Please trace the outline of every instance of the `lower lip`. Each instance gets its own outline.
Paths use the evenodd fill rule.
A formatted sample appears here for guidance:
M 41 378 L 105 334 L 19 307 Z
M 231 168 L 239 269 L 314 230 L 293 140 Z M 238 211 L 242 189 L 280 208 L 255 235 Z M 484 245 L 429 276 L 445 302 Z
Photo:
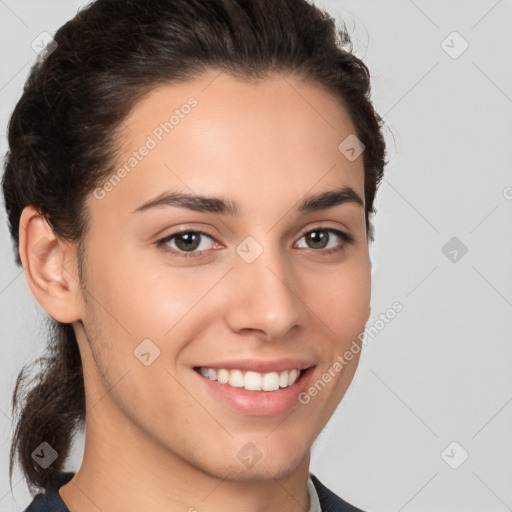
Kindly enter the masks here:
M 307 387 L 314 367 L 310 367 L 303 372 L 298 380 L 290 386 L 273 391 L 252 391 L 241 388 L 234 387 L 227 384 L 221 384 L 217 381 L 206 378 L 194 370 L 198 377 L 209 392 L 222 402 L 228 405 L 243 414 L 257 416 L 273 416 L 284 412 L 290 409 L 298 403 L 298 397 Z

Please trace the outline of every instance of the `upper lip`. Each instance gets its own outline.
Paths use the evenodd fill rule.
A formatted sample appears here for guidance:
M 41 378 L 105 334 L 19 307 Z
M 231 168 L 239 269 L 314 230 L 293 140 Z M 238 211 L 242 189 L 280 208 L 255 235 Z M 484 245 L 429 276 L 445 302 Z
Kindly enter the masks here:
M 280 372 L 287 370 L 296 369 L 300 370 L 309 368 L 315 364 L 313 361 L 309 360 L 293 358 L 282 358 L 284 359 L 266 360 L 247 359 L 239 360 L 234 360 L 201 364 L 196 366 L 215 369 L 224 369 L 228 370 L 239 369 L 245 371 L 253 371 L 261 373 Z

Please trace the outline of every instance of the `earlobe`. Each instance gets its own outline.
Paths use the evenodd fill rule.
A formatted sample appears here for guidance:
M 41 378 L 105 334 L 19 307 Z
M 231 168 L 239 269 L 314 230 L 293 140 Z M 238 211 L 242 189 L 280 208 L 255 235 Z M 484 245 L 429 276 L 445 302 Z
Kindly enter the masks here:
M 33 206 L 27 206 L 23 211 L 20 219 L 19 236 L 19 247 L 20 257 L 28 284 L 34 296 L 43 309 L 54 319 L 63 323 L 71 323 L 77 321 L 81 318 L 79 307 L 79 294 L 80 290 L 76 273 L 76 260 L 74 248 L 56 236 L 45 218 Z

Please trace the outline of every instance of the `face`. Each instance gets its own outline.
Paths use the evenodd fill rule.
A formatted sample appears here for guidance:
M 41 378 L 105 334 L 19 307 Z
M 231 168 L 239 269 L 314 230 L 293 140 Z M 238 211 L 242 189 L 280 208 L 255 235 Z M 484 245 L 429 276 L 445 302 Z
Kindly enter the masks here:
M 325 90 L 290 76 L 272 75 L 257 83 L 244 82 L 223 74 L 213 73 L 185 84 L 159 87 L 137 104 L 124 122 L 117 169 L 123 169 L 103 182 L 87 200 L 90 222 L 85 241 L 84 275 L 86 291 L 82 320 L 77 329 L 89 405 L 96 404 L 87 421 L 102 426 L 94 435 L 128 436 L 128 432 L 156 451 L 162 462 L 179 460 L 212 475 L 242 480 L 284 476 L 308 459 L 310 447 L 345 394 L 358 364 L 359 350 L 348 361 L 344 355 L 363 330 L 370 313 L 370 266 L 365 225 L 363 159 L 347 159 L 337 146 L 356 130 L 343 106 Z

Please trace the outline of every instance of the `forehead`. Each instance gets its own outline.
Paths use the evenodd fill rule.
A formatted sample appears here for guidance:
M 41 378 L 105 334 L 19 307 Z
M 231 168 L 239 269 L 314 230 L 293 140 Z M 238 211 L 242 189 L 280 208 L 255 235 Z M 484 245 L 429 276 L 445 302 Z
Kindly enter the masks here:
M 259 206 L 267 202 L 295 200 L 309 189 L 350 186 L 364 197 L 364 169 L 362 156 L 352 161 L 346 158 L 338 147 L 346 138 L 355 134 L 355 127 L 340 99 L 321 87 L 290 75 L 270 75 L 258 81 L 241 80 L 225 74 L 212 72 L 189 82 L 178 84 L 160 85 L 136 104 L 121 125 L 116 170 L 104 204 L 122 202 L 130 212 L 144 200 L 168 190 L 179 190 L 191 193 L 223 196 L 236 194 L 239 202 L 254 203 L 255 194 L 260 197 Z M 108 177 L 100 186 L 109 181 Z

